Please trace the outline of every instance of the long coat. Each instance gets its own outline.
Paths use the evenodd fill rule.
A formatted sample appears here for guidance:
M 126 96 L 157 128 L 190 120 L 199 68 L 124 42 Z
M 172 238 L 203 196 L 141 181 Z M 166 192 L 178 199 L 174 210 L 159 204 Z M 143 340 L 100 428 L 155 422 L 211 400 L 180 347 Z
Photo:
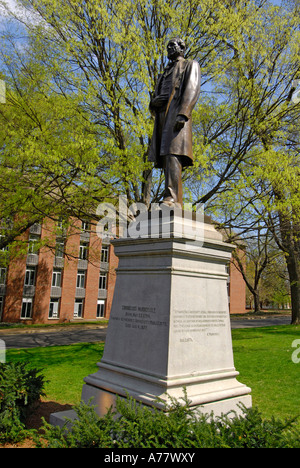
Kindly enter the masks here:
M 149 156 L 149 161 L 155 162 L 155 167 L 159 168 L 163 167 L 163 160 L 162 156 L 171 154 L 181 156 L 183 166 L 188 166 L 193 165 L 192 138 L 192 122 L 191 117 L 192 111 L 198 99 L 200 91 L 200 67 L 197 61 L 186 60 L 182 57 L 179 57 L 172 71 L 172 90 L 166 110 L 162 112 L 155 112 L 155 120 L 153 134 L 150 147 Z M 179 114 L 184 116 L 188 119 L 182 129 L 178 131 L 174 130 L 176 119 Z M 157 83 L 153 97 L 157 96 L 161 80 L 163 75 L 161 75 Z

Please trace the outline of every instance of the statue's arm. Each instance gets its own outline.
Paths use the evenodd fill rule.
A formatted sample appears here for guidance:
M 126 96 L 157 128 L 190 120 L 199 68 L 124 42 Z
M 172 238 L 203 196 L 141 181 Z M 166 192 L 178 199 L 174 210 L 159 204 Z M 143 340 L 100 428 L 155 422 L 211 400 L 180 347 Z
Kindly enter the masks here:
M 186 70 L 182 87 L 182 93 L 179 107 L 177 115 L 179 117 L 181 116 L 187 120 L 191 118 L 192 111 L 198 99 L 200 93 L 201 81 L 201 73 L 199 64 L 195 61 L 191 61 L 188 65 Z

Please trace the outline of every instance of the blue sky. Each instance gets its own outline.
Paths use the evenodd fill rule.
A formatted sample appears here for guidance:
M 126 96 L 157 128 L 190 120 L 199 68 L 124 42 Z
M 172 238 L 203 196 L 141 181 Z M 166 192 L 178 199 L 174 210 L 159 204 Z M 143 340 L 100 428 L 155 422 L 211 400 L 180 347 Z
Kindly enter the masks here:
M 16 7 L 16 0 L 3 0 L 10 8 L 14 10 Z M 279 5 L 281 4 L 281 0 L 271 0 L 274 5 Z M 0 3 L 0 15 L 1 17 L 3 10 L 3 6 L 2 8 Z

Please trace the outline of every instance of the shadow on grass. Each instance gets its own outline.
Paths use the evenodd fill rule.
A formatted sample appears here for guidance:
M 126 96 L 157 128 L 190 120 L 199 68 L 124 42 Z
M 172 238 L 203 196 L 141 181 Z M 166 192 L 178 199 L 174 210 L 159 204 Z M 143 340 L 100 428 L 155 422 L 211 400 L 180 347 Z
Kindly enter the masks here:
M 92 362 L 96 362 L 101 359 L 104 348 L 104 342 L 95 342 L 93 343 L 81 343 L 73 345 L 50 346 L 46 347 L 28 348 L 12 349 L 7 352 L 7 361 L 18 361 L 18 360 L 30 362 L 31 367 L 45 368 L 54 365 L 63 365 L 67 363 L 69 365 L 76 364 L 86 358 Z
M 256 328 L 256 327 L 250 328 L 252 327 L 232 330 L 232 335 L 236 338 L 240 340 L 249 340 L 259 338 L 264 338 L 269 335 L 270 336 L 278 335 L 282 336 L 286 335 L 287 336 L 295 337 L 299 337 L 300 333 L 300 325 L 276 325 L 274 326 L 269 326 Z

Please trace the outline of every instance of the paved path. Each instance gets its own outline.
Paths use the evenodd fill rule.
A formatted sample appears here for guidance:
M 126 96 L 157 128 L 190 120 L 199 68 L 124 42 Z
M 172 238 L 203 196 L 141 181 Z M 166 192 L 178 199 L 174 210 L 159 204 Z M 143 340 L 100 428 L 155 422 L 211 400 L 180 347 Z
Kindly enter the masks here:
M 38 347 L 55 346 L 75 344 L 75 343 L 90 342 L 105 341 L 107 328 L 75 328 L 66 327 L 64 330 L 54 331 L 55 330 L 47 331 L 37 331 L 29 333 L 22 333 L 19 329 L 17 333 L 4 334 L 5 332 L 0 332 L 0 339 L 5 342 L 6 349 L 17 348 L 29 348 Z
M 244 328 L 263 327 L 270 326 L 283 325 L 287 325 L 291 323 L 291 315 L 287 315 L 289 316 L 283 316 L 264 318 L 252 319 L 254 318 L 242 319 L 232 319 L 231 322 L 231 329 Z
M 21 329 L 0 330 L 0 339 L 5 342 L 6 349 L 17 348 L 27 348 L 53 346 L 66 345 L 85 342 L 90 342 L 105 341 L 107 329 L 108 328 L 96 326 L 94 327 L 90 326 L 88 327 L 68 327 L 58 330 L 52 329 L 48 331 L 32 329 L 25 332 Z M 279 317 L 274 317 L 259 319 L 231 319 L 231 325 L 232 329 L 272 326 L 289 324 L 291 320 L 290 316 L 283 316 Z

